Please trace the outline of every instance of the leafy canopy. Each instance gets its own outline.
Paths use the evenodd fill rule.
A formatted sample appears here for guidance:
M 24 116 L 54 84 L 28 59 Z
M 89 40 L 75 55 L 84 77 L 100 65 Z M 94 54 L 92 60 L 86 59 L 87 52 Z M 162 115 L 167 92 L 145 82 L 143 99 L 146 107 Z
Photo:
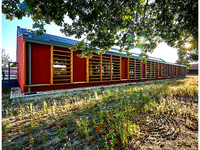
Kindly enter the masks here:
M 171 47 L 178 48 L 180 57 L 183 53 L 179 51 L 190 51 L 190 55 L 186 56 L 192 60 L 198 59 L 198 0 L 47 0 L 43 1 L 39 0 L 2 0 L 2 12 L 6 14 L 6 18 L 11 20 L 15 18 L 22 19 L 23 16 L 31 16 L 33 21 L 34 21 L 33 28 L 37 28 L 36 35 L 40 35 L 46 32 L 44 25 L 52 22 L 61 27 L 61 31 L 67 36 L 75 35 L 76 38 L 87 37 L 82 41 L 75 44 L 71 49 L 76 50 L 81 48 L 83 51 L 80 57 L 85 57 L 87 56 L 92 57 L 92 53 L 95 52 L 98 47 L 98 53 L 104 53 L 109 50 L 113 46 L 120 46 L 120 52 L 125 51 L 129 57 L 131 54 L 128 50 L 135 48 L 140 48 L 141 50 L 140 58 L 144 58 L 143 61 L 148 57 L 146 52 L 152 52 L 156 48 L 157 44 L 164 41 Z M 72 24 L 65 22 L 63 18 L 67 15 L 73 21 Z M 191 42 L 191 47 L 189 50 L 184 48 L 185 42 Z

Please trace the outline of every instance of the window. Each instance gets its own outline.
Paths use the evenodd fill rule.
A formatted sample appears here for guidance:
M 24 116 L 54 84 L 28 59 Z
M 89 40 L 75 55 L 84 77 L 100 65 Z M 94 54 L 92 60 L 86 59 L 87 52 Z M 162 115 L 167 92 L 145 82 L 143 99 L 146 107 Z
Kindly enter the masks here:
M 102 55 L 102 81 L 108 81 L 112 79 L 112 56 L 110 55 Z
M 155 78 L 158 78 L 158 63 L 156 62 L 154 62 L 154 66 L 155 74 Z
M 89 64 L 88 68 L 89 76 L 89 82 L 100 82 L 113 81 L 117 81 L 121 80 L 121 58 L 116 56 L 108 55 L 101 55 L 93 54 L 93 57 L 91 58 L 89 58 Z
M 121 80 L 121 57 L 112 56 L 112 80 L 115 81 Z
M 73 82 L 73 78 L 72 73 L 73 73 L 72 68 L 73 68 L 72 64 L 73 58 L 73 51 L 69 50 L 63 50 L 53 49 L 53 84 L 58 84 L 56 85 L 62 84 L 71 83 Z
M 140 79 L 141 75 L 141 71 L 140 68 L 141 62 L 139 60 L 135 59 L 133 59 L 129 58 L 129 79 Z
M 101 62 L 101 56 L 96 54 L 95 55 L 94 53 L 92 58 L 89 58 L 89 69 L 88 67 L 89 71 L 89 82 L 94 82 L 101 81 L 101 68 L 100 70 Z
M 163 78 L 167 78 L 167 64 L 162 64 L 162 76 Z
M 173 77 L 173 67 L 174 66 L 170 65 L 170 77 Z
M 150 70 L 151 72 L 150 67 L 150 62 L 148 60 L 146 63 L 146 78 L 149 78 L 150 80 L 151 75 L 151 73 Z
M 150 78 L 154 79 L 155 77 L 155 62 L 150 62 L 150 70 L 151 74 Z

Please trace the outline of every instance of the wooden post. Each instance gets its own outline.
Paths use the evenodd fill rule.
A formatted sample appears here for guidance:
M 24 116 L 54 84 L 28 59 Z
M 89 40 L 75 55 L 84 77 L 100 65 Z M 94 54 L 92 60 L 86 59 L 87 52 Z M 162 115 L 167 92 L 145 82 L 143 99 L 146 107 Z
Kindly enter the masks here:
M 86 62 L 86 82 L 89 82 L 89 57 L 87 55 Z
M 112 82 L 112 70 L 113 72 L 112 67 L 112 55 L 110 55 L 110 77 Z
M 70 64 L 70 68 L 71 66 L 70 71 L 70 83 L 73 83 L 73 50 L 71 50 Z
M 100 56 L 100 80 L 102 83 L 102 53 Z
M 23 48 L 23 55 L 24 53 L 23 57 L 24 55 L 23 62 L 23 67 L 24 79 L 24 83 L 23 84 L 25 88 L 26 84 L 26 41 L 24 41 L 23 45 L 24 43 Z
M 50 84 L 53 85 L 53 46 L 51 46 L 50 53 Z
M 129 58 L 127 58 L 127 78 L 129 81 Z
M 121 79 L 121 56 L 120 58 L 120 81 Z

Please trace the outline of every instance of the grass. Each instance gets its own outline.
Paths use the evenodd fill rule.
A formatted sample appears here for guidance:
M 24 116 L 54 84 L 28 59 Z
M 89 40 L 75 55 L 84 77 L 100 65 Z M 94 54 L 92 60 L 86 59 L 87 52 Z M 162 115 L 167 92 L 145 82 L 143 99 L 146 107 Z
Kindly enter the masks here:
M 11 90 L 9 87 L 2 87 L 2 93 L 5 94 L 10 94 Z
M 91 90 L 72 93 L 66 93 L 56 99 L 52 99 L 48 97 L 42 101 L 37 100 L 31 101 L 26 105 L 21 104 L 22 99 L 9 102 L 10 110 L 4 111 L 2 121 L 2 145 L 4 149 L 29 149 L 49 147 L 57 143 L 65 141 L 67 144 L 64 146 L 68 149 L 76 149 L 71 139 L 84 139 L 89 142 L 94 147 L 98 149 L 132 149 L 137 141 L 141 141 L 141 145 L 151 135 L 152 131 L 162 130 L 163 126 L 159 125 L 159 121 L 165 123 L 165 121 L 169 120 L 166 126 L 172 126 L 174 130 L 170 133 L 162 134 L 163 138 L 175 139 L 179 128 L 176 126 L 175 117 L 185 118 L 186 125 L 191 128 L 198 129 L 198 112 L 194 101 L 198 99 L 198 77 L 189 77 L 189 78 L 144 84 L 132 85 L 107 88 L 102 87 L 101 89 L 92 91 Z

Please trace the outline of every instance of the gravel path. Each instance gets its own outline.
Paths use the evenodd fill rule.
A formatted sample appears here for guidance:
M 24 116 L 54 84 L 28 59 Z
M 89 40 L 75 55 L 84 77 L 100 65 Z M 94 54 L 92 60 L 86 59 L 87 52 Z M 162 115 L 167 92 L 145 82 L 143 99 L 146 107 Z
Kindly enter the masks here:
M 125 83 L 117 84 L 107 85 L 99 86 L 83 87 L 79 88 L 63 89 L 56 90 L 44 91 L 39 91 L 35 93 L 37 94 L 26 95 L 22 92 L 20 87 L 13 87 L 11 90 L 11 94 L 10 98 L 26 98 L 31 99 L 31 97 L 45 97 L 47 95 L 53 95 L 51 96 L 52 98 L 60 96 L 64 93 L 66 92 L 70 92 L 83 91 L 88 90 L 99 89 L 103 87 L 105 88 L 112 87 L 123 86 L 128 85 L 132 85 L 137 84 L 137 82 L 133 82 L 131 83 Z M 138 84 L 142 84 L 155 82 L 153 81 L 147 81 L 143 82 L 139 82 Z M 161 82 L 166 80 L 156 80 L 156 83 L 157 82 Z

